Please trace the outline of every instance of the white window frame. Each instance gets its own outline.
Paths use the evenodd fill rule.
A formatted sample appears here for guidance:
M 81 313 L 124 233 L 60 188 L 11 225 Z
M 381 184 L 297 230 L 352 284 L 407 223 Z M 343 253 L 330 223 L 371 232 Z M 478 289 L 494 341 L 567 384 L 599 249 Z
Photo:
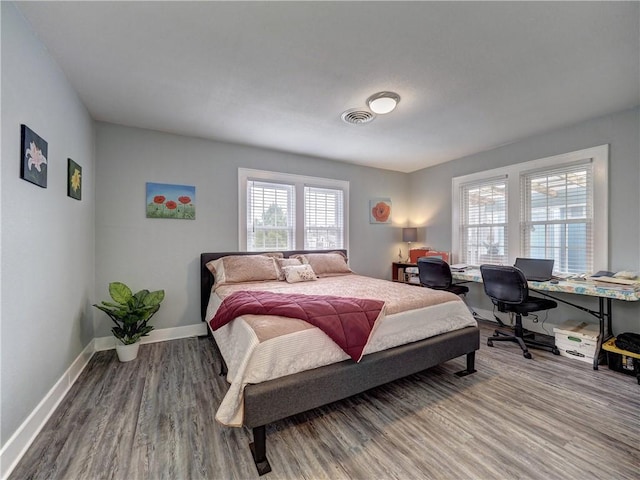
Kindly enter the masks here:
M 590 148 L 516 164 L 458 177 L 452 178 L 452 250 L 454 263 L 460 261 L 460 231 L 461 213 L 460 200 L 461 186 L 471 182 L 479 182 L 506 175 L 508 180 L 508 234 L 509 242 L 507 255 L 509 264 L 513 264 L 516 258 L 520 256 L 522 243 L 521 232 L 521 183 L 520 178 L 521 174 L 534 170 L 557 167 L 563 164 L 570 164 L 582 160 L 591 159 L 593 167 L 594 196 L 593 201 L 593 224 L 594 228 L 593 249 L 593 267 L 594 271 L 609 269 L 608 224 L 608 174 L 609 144 Z M 594 272 L 583 272 L 589 274 Z
M 344 244 L 344 199 L 345 193 L 343 189 L 332 187 L 321 187 L 317 185 L 305 184 L 304 189 L 304 242 L 303 249 L 308 250 L 315 249 L 338 248 L 328 244 L 332 236 L 343 241 L 339 248 L 343 248 Z M 318 205 L 322 205 L 326 208 L 313 209 Z M 317 244 L 313 247 L 311 246 L 312 240 Z M 334 208 L 330 208 L 333 203 Z
M 338 189 L 343 190 L 343 220 L 344 244 L 343 248 L 348 250 L 349 240 L 349 181 L 323 178 L 262 170 L 243 168 L 238 168 L 239 214 L 239 251 L 247 251 L 247 185 L 250 180 L 290 184 L 294 186 L 296 211 L 295 212 L 295 249 L 300 250 L 304 249 L 304 186 Z
M 506 175 L 501 175 L 493 178 L 484 178 L 477 182 L 467 182 L 459 186 L 460 199 L 458 203 L 460 210 L 460 216 L 461 222 L 465 220 L 469 223 L 465 225 L 459 223 L 459 234 L 460 247 L 469 250 L 469 246 L 465 239 L 469 240 L 469 230 L 476 230 L 493 229 L 496 227 L 504 229 L 504 236 L 497 246 L 508 255 L 509 241 L 509 220 L 508 216 L 509 208 L 509 204 L 508 179 Z M 468 218 L 469 213 L 463 199 L 468 198 L 465 192 L 469 189 L 495 187 L 499 184 L 504 185 L 504 190 L 505 206 L 504 213 L 505 221 L 500 223 L 488 222 L 481 222 L 479 217 L 473 219 Z M 503 256 L 492 252 L 487 251 L 487 255 L 478 255 L 485 258 L 486 263 L 491 263 L 499 261 Z M 468 257 L 466 263 L 473 262 Z M 487 238 L 487 241 L 496 239 Z

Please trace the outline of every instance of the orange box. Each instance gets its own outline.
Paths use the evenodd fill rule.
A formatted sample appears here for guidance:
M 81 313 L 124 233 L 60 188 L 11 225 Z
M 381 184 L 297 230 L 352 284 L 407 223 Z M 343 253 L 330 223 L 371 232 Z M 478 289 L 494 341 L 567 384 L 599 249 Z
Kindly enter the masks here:
M 411 249 L 410 252 L 410 263 L 417 263 L 418 258 L 423 257 L 436 257 L 440 258 L 446 262 L 449 262 L 449 252 L 431 250 L 425 249 Z

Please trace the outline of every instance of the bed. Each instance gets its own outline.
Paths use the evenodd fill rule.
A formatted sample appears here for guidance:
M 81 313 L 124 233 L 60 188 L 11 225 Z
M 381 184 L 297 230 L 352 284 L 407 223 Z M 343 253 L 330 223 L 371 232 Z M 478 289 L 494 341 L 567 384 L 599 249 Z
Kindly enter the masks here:
M 319 251 L 291 251 L 268 254 L 257 252 L 221 252 L 201 254 L 201 319 L 208 323 L 218 311 L 225 297 L 249 292 L 266 292 L 290 295 L 324 292 L 349 291 L 349 297 L 367 298 L 373 287 L 400 294 L 409 301 L 410 306 L 401 308 L 384 293 L 384 307 L 360 356 L 351 358 L 315 327 L 298 320 L 277 317 L 288 330 L 261 343 L 256 341 L 249 325 L 261 324 L 265 317 L 258 315 L 244 315 L 211 333 L 214 345 L 222 360 L 222 374 L 227 376 L 230 387 L 217 412 L 216 419 L 226 425 L 253 429 L 253 440 L 250 447 L 259 475 L 272 471 L 266 456 L 266 424 L 345 398 L 465 355 L 467 368 L 455 374 L 461 377 L 475 372 L 475 352 L 479 347 L 479 331 L 475 321 L 460 299 L 446 292 L 436 292 L 418 287 L 359 276 L 348 269 L 345 250 Z M 245 279 L 241 275 L 239 282 L 225 282 L 224 265 L 228 266 L 226 280 L 231 280 L 228 269 L 230 258 L 242 262 L 257 262 L 260 255 L 259 264 L 276 264 L 276 278 Z M 289 274 L 296 279 L 309 267 L 319 272 L 317 281 L 290 281 Z M 332 265 L 326 270 L 324 261 L 329 258 L 336 265 L 338 254 L 345 258 L 346 271 L 332 272 Z M 289 353 L 299 359 L 295 363 L 304 366 L 302 371 L 292 370 L 283 360 Z M 422 302 L 428 291 L 434 295 L 424 307 L 410 301 Z M 267 365 L 254 371 L 247 364 Z M 308 347 L 306 341 L 318 342 L 316 347 Z M 312 348 L 316 348 L 327 355 L 314 354 Z M 406 330 L 396 331 L 401 322 Z M 311 363 L 304 356 L 308 349 Z M 259 268 L 251 268 L 250 276 L 256 272 Z M 353 285 L 354 291 L 347 287 L 347 283 Z

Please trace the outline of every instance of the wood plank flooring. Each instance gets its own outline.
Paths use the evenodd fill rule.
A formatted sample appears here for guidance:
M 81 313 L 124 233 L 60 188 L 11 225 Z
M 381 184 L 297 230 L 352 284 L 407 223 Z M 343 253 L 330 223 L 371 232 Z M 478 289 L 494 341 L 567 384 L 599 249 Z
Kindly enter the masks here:
M 515 344 L 503 343 L 489 349 L 485 343 L 493 328 L 482 324 L 481 348 L 476 357 L 477 373 L 460 379 L 452 373 L 465 367 L 462 358 L 345 400 L 286 419 L 267 426 L 267 452 L 273 471 L 261 478 L 270 479 L 616 479 L 640 479 L 640 386 L 633 377 L 609 370 L 606 366 L 594 371 L 590 365 L 532 349 L 533 360 L 524 359 Z M 110 479 L 258 479 L 247 445 L 252 436 L 248 430 L 223 427 L 214 421 L 215 410 L 227 387 L 219 374 L 219 362 L 208 338 L 193 338 L 142 345 L 137 361 L 119 364 L 114 350 L 97 353 L 11 475 L 10 480 L 37 479 L 57 480 Z

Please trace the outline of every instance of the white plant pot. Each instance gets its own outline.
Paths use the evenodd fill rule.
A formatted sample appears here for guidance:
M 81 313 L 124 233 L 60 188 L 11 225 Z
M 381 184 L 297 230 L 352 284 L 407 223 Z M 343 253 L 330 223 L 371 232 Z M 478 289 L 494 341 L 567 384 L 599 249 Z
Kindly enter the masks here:
M 140 341 L 133 344 L 125 345 L 120 340 L 116 339 L 116 344 L 115 348 L 120 362 L 126 362 L 134 360 L 137 357 L 140 344 Z

